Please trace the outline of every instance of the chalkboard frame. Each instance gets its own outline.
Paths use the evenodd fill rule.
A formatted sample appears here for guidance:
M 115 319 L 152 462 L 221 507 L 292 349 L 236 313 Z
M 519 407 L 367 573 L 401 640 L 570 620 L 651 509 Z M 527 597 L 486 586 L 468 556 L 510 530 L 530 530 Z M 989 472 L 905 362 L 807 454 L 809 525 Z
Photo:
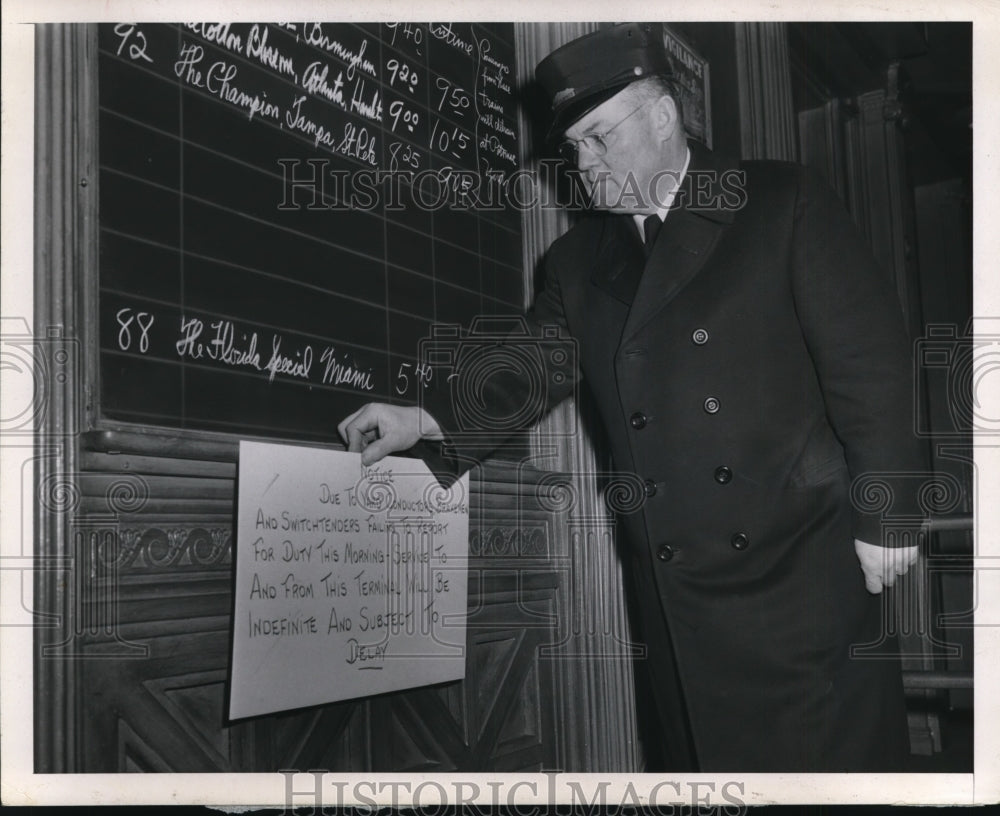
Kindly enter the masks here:
M 101 226 L 100 197 L 101 186 L 100 159 L 100 94 L 98 70 L 98 23 L 78 24 L 84 29 L 87 99 L 75 118 L 79 135 L 76 148 L 80 153 L 80 166 L 88 170 L 79 181 L 80 239 L 79 250 L 81 283 L 78 328 L 80 371 L 83 399 L 79 427 L 83 450 L 134 453 L 216 461 L 236 461 L 240 439 L 291 443 L 343 449 L 343 444 L 335 439 L 326 440 L 304 439 L 293 433 L 257 433 L 236 427 L 232 430 L 175 427 L 171 425 L 127 420 L 109 416 L 102 401 L 102 377 L 100 331 L 100 234 Z M 524 136 L 521 118 L 514 113 L 517 142 L 524 145 Z M 518 168 L 524 159 L 518 156 Z

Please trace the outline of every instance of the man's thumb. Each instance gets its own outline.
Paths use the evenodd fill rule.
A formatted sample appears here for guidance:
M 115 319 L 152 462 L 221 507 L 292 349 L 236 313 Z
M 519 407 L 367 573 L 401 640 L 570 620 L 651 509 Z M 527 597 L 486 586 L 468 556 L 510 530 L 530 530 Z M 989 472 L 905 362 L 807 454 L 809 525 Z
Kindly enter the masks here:
M 362 451 L 361 458 L 361 462 L 363 466 L 369 466 L 376 463 L 394 451 L 390 444 L 390 438 L 386 437 L 382 437 L 371 443 Z
M 873 594 L 878 594 L 882 592 L 883 587 L 883 583 L 880 576 L 866 570 L 863 570 L 865 578 L 866 589 Z

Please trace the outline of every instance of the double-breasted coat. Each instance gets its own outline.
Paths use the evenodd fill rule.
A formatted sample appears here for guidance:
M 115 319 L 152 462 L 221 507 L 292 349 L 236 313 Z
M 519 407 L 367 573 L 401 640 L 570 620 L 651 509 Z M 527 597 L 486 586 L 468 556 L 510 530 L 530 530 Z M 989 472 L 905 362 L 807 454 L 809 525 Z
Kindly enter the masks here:
M 668 768 L 713 771 L 801 771 L 892 770 L 905 751 L 907 726 L 897 661 L 863 658 L 851 648 L 883 641 L 883 599 L 866 592 L 853 541 L 881 542 L 880 518 L 851 499 L 851 482 L 864 474 L 917 471 L 925 467 L 921 446 L 912 433 L 913 378 L 910 345 L 892 288 L 832 191 L 799 165 L 766 161 L 726 162 L 693 143 L 688 174 L 646 261 L 632 217 L 606 214 L 588 216 L 552 245 L 546 259 L 546 283 L 529 315 L 530 326 L 556 325 L 573 340 L 579 375 L 596 401 L 618 471 L 634 472 L 643 482 L 643 502 L 620 517 L 627 566 Z M 428 396 L 427 403 L 459 455 L 481 459 L 497 440 L 470 430 L 457 409 L 459 370 L 448 389 Z M 501 367 L 493 377 L 480 377 L 474 390 L 500 416 L 513 416 L 532 390 L 524 378 Z M 544 399 L 552 405 L 573 391 L 577 381 L 561 367 L 548 371 Z

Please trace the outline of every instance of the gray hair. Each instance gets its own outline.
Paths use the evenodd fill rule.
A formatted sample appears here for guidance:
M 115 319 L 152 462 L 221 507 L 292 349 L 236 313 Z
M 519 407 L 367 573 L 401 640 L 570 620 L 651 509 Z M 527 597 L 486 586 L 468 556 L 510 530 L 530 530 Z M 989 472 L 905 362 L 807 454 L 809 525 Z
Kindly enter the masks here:
M 655 75 L 640 79 L 630 84 L 625 90 L 625 94 L 637 105 L 658 100 L 663 96 L 669 96 L 674 100 L 677 110 L 679 122 L 683 129 L 684 123 L 681 89 L 679 84 L 670 77 L 662 75 Z

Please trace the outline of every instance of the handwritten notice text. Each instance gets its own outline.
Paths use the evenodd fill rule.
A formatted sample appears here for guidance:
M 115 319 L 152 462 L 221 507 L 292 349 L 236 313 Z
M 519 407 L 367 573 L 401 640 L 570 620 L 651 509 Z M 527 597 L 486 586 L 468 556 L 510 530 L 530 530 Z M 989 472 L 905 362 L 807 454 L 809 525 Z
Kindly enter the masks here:
M 230 715 L 234 719 L 463 678 L 467 587 L 468 476 L 444 490 L 421 461 L 388 457 L 375 466 L 362 468 L 359 454 L 295 446 L 242 442 L 240 448 L 233 654 Z

